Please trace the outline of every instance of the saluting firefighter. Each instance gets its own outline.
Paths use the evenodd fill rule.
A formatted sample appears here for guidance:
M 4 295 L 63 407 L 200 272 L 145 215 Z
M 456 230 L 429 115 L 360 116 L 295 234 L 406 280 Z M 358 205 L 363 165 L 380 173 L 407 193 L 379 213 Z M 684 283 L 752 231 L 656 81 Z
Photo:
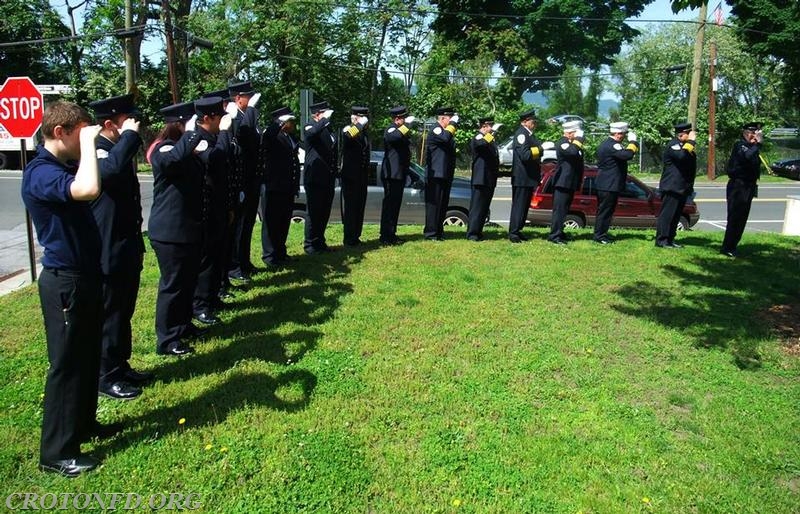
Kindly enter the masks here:
M 260 134 L 258 123 L 258 112 L 254 104 L 258 101 L 260 94 L 256 93 L 249 81 L 244 81 L 229 86 L 228 90 L 231 101 L 226 110 L 233 116 L 232 136 L 235 140 L 237 148 L 234 164 L 235 171 L 240 174 L 241 189 L 238 194 L 238 200 L 233 247 L 228 272 L 229 277 L 247 283 L 255 269 L 250 256 L 252 235 L 258 208 L 261 177 L 258 169 Z
M 553 211 L 550 234 L 547 239 L 552 243 L 562 245 L 567 244 L 568 240 L 563 228 L 564 222 L 576 190 L 581 186 L 583 175 L 584 166 L 583 145 L 584 139 L 580 121 L 571 121 L 562 124 L 563 136 L 556 144 L 557 168 L 554 180 L 555 191 L 553 202 Z
M 334 196 L 338 162 L 336 140 L 332 130 L 330 119 L 333 111 L 327 101 L 323 101 L 310 105 L 312 118 L 303 130 L 304 138 L 305 158 L 303 176 L 303 183 L 306 194 L 308 214 L 305 225 L 304 251 L 309 255 L 332 251 L 326 242 L 325 233 L 330 216 Z
M 135 371 L 129 364 L 132 352 L 132 335 L 131 322 L 138 294 L 145 249 L 141 228 L 142 220 L 141 194 L 134 159 L 143 142 L 139 133 L 140 121 L 136 119 L 133 94 L 128 94 L 95 101 L 88 105 L 94 110 L 97 123 L 103 127 L 95 145 L 103 190 L 100 196 L 91 203 L 93 215 L 101 236 L 101 267 L 103 274 L 103 323 L 102 350 L 98 390 L 102 394 L 113 399 L 133 399 L 141 394 L 141 386 L 153 378 L 153 374 Z
M 380 243 L 387 245 L 397 245 L 403 242 L 396 234 L 397 224 L 403 196 L 403 191 L 409 172 L 411 157 L 411 146 L 410 137 L 412 133 L 410 125 L 416 121 L 413 115 L 409 117 L 406 106 L 397 106 L 390 109 L 392 123 L 384 133 L 384 156 L 381 166 L 381 178 L 383 183 L 384 193 L 382 204 L 380 232 Z
M 208 325 L 214 325 L 221 322 L 216 313 L 219 306 L 219 295 L 221 284 L 221 269 L 224 253 L 225 232 L 227 221 L 227 178 L 231 140 L 229 130 L 232 124 L 232 117 L 225 110 L 223 97 L 213 96 L 197 100 L 194 105 L 198 113 L 196 129 L 208 148 L 196 155 L 204 169 L 203 200 L 203 240 L 199 269 L 193 302 L 193 314 L 196 321 Z
M 483 230 L 489 211 L 490 206 L 496 186 L 499 169 L 499 157 L 495 134 L 502 124 L 494 123 L 493 117 L 479 118 L 479 132 L 470 142 L 472 157 L 471 196 L 467 237 L 470 241 L 483 241 Z
M 455 168 L 456 153 L 454 136 L 460 118 L 451 106 L 437 109 L 437 125 L 432 128 L 428 135 L 426 143 L 426 161 L 425 216 L 424 236 L 426 240 L 440 241 L 444 239 L 444 230 L 443 225 L 449 203 L 449 199 Z
M 638 150 L 637 138 L 635 132 L 629 132 L 627 122 L 616 122 L 610 124 L 610 136 L 600 144 L 597 150 L 598 172 L 595 182 L 596 192 L 598 200 L 598 209 L 595 223 L 593 239 L 595 243 L 606 245 L 614 242 L 608 232 L 620 193 L 625 190 L 628 170 L 628 163 L 634 156 Z M 623 140 L 627 137 L 627 144 L 623 144 Z
M 371 143 L 366 130 L 368 122 L 369 111 L 367 107 L 357 106 L 351 106 L 351 122 L 342 131 L 341 202 L 343 229 L 343 242 L 345 246 L 358 246 L 361 242 L 360 237 L 362 232 L 370 166 Z
M 674 240 L 683 208 L 687 200 L 692 193 L 696 174 L 696 134 L 692 127 L 691 123 L 679 123 L 674 126 L 675 136 L 668 144 L 663 155 L 663 169 L 659 184 L 662 201 L 661 209 L 657 221 L 655 246 L 665 248 L 681 248 Z
M 727 221 L 725 235 L 720 253 L 733 258 L 738 255 L 737 248 L 743 234 L 749 214 L 753 198 L 757 195 L 757 182 L 760 177 L 760 149 L 763 139 L 762 124 L 758 122 L 750 122 L 742 126 L 742 138 L 734 144 L 727 166 L 727 173 L 729 177 L 726 194 L 727 200 Z
M 541 159 L 544 149 L 542 145 L 533 132 L 536 126 L 535 110 L 530 110 L 519 114 L 520 125 L 514 135 L 512 159 L 512 201 L 509 225 L 509 240 L 513 243 L 520 243 L 529 239 L 522 233 L 526 223 L 532 195 L 541 178 Z
M 200 335 L 192 323 L 192 302 L 197 279 L 203 238 L 202 201 L 204 170 L 194 154 L 207 148 L 208 144 L 195 129 L 195 107 L 193 102 L 185 102 L 160 109 L 166 124 L 148 151 L 148 157 L 153 169 L 153 200 L 148 226 L 149 239 L 157 258 L 160 272 L 155 317 L 156 351 L 159 355 L 180 356 L 195 351 L 188 341 Z
M 269 267 L 279 267 L 290 261 L 285 243 L 288 237 L 295 198 L 299 191 L 300 167 L 298 156 L 299 143 L 293 135 L 296 125 L 294 113 L 287 107 L 282 107 L 272 112 L 272 123 L 267 127 L 262 135 L 262 148 L 265 164 L 265 186 L 262 193 L 262 205 L 264 210 L 261 235 L 262 247 L 262 261 Z

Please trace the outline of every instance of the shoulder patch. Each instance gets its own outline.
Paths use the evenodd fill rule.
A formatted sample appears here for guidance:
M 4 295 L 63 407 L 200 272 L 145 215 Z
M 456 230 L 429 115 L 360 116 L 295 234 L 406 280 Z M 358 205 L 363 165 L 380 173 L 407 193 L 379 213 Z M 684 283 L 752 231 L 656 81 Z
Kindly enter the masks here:
M 520 144 L 524 144 L 526 140 L 526 138 L 524 134 L 518 134 L 518 135 L 516 139 L 519 145 Z
M 203 140 L 199 142 L 199 143 L 195 148 L 195 152 L 202 152 L 208 149 L 209 143 L 205 140 Z
M 308 131 L 309 130 L 312 128 L 312 125 L 306 125 L 304 128 L 304 130 Z
M 670 147 L 673 150 L 679 150 L 681 149 L 681 145 L 679 144 L 675 144 Z
M 387 130 L 387 133 L 391 133 L 397 130 L 395 127 L 392 127 Z
M 159 152 L 162 153 L 167 153 L 173 149 L 174 147 L 174 145 L 164 145 L 159 148 Z
M 434 134 L 438 135 L 442 133 L 442 128 L 437 126 L 437 127 L 434 128 L 433 131 Z
M 623 149 L 622 145 L 619 143 L 615 143 L 613 146 L 614 149 L 618 151 Z
M 103 159 L 108 157 L 110 153 L 106 150 L 101 148 L 97 148 L 99 149 L 96 149 L 96 157 L 99 159 Z
M 565 142 L 560 145 L 560 146 L 562 149 L 563 150 L 567 150 L 569 148 L 570 144 L 567 142 Z
M 477 140 L 482 140 L 484 137 L 484 135 L 480 133 L 475 136 L 476 141 Z

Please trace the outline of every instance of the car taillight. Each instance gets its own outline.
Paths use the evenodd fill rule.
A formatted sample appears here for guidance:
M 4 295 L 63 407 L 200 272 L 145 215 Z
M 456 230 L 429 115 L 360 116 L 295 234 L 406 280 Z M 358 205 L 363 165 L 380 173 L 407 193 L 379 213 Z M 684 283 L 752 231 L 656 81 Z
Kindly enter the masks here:
M 542 200 L 542 197 L 538 195 L 534 195 L 531 203 L 531 207 L 535 209 L 536 208 L 538 208 Z

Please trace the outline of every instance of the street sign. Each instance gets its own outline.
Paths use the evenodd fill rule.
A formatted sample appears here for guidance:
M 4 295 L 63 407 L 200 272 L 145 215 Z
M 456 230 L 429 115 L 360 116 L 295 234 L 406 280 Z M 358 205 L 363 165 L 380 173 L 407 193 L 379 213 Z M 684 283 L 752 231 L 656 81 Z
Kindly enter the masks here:
M 41 125 L 44 109 L 43 96 L 31 79 L 27 77 L 12 77 L 7 79 L 0 89 L 0 123 L 13 138 L 29 138 L 33 136 Z

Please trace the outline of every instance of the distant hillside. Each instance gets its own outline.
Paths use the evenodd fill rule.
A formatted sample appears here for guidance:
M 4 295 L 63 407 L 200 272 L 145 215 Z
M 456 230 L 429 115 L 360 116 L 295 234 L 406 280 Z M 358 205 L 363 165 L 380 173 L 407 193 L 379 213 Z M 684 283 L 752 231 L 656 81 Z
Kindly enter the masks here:
M 523 93 L 523 101 L 527 104 L 531 104 L 536 105 L 542 108 L 547 108 L 547 100 L 541 92 L 530 93 L 530 92 Z M 601 99 L 599 102 L 598 114 L 600 118 L 608 119 L 609 113 L 612 109 L 618 109 L 619 104 L 616 100 L 610 99 Z

